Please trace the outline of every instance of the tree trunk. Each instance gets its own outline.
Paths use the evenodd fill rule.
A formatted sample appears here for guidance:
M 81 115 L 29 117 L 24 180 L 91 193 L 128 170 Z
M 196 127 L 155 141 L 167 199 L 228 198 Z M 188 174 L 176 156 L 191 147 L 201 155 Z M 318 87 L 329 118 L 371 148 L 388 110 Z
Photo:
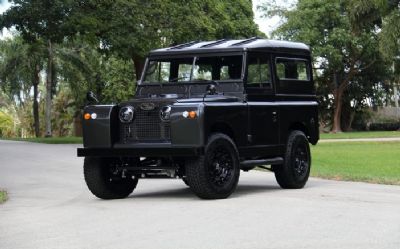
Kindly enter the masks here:
M 144 66 L 144 62 L 145 62 L 143 58 L 135 56 L 132 57 L 132 58 L 134 65 L 136 80 L 140 80 L 141 74 Z
M 46 89 L 46 95 L 45 112 L 46 132 L 46 137 L 51 137 L 52 135 L 51 119 L 52 99 L 52 76 L 53 56 L 52 45 L 51 40 L 49 40 L 47 50 L 48 48 L 48 57 L 47 68 Z
M 349 121 L 346 128 L 346 131 L 352 131 L 352 124 L 354 120 L 355 114 L 357 112 L 353 111 L 350 113 Z
M 36 137 L 40 137 L 40 129 L 39 112 L 38 93 L 38 87 L 40 79 L 39 77 L 40 71 L 40 67 L 39 65 L 35 65 L 35 68 L 33 78 L 33 109 L 34 125 L 35 135 Z
M 335 89 L 334 96 L 334 110 L 333 123 L 332 132 L 335 133 L 342 132 L 341 125 L 341 119 L 342 107 L 342 103 L 343 91 L 340 86 Z

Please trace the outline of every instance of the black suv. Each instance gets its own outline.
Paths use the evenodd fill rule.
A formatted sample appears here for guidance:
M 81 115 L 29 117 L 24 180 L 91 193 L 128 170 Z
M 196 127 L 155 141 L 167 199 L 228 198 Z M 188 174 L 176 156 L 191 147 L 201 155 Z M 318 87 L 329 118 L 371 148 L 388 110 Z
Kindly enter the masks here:
M 132 192 L 141 178 L 181 178 L 199 198 L 211 199 L 228 198 L 236 188 L 241 170 L 248 171 L 258 166 L 273 171 L 281 188 L 302 188 L 308 180 L 311 163 L 309 144 L 317 144 L 319 137 L 317 104 L 311 67 L 310 49 L 305 44 L 256 38 L 241 40 L 224 40 L 201 42 L 192 42 L 150 52 L 144 70 L 133 99 L 116 105 L 88 105 L 84 110 L 83 133 L 83 148 L 78 148 L 78 156 L 84 157 L 84 176 L 88 187 L 95 196 L 104 199 L 125 198 Z

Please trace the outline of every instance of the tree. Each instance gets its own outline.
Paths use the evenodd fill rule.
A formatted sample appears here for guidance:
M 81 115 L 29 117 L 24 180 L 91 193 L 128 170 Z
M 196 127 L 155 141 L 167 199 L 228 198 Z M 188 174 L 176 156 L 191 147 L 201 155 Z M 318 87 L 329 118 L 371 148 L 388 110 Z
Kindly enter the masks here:
M 354 4 L 359 1 L 321 0 L 299 0 L 294 9 L 283 9 L 273 4 L 269 3 L 262 7 L 268 17 L 278 15 L 284 18 L 285 22 L 274 32 L 275 37 L 296 41 L 301 41 L 311 46 L 314 58 L 315 72 L 317 85 L 324 85 L 329 91 L 327 98 L 333 95 L 333 119 L 332 132 L 339 132 L 342 130 L 341 125 L 342 110 L 345 92 L 354 81 L 356 77 L 362 74 L 367 70 L 374 70 L 373 66 L 377 61 L 381 61 L 380 54 L 376 53 L 378 49 L 378 34 L 375 29 L 380 26 L 380 15 L 373 9 L 367 13 L 350 14 L 354 12 Z
M 81 125 L 82 110 L 87 102 L 85 93 L 90 90 L 95 92 L 99 100 L 106 103 L 117 103 L 132 97 L 134 93 L 135 81 L 135 76 L 132 72 L 132 67 L 130 62 L 119 58 L 113 55 L 107 56 L 99 52 L 96 48 L 86 43 L 81 37 L 77 36 L 73 41 L 64 42 L 62 48 L 60 45 L 55 51 L 55 55 L 57 59 L 59 82 L 57 85 L 63 85 L 57 88 L 57 95 L 62 94 L 65 96 L 71 96 L 72 102 L 68 105 L 74 107 L 74 135 L 80 135 Z M 55 104 L 54 112 L 57 116 L 63 110 L 59 110 L 60 105 Z M 56 101 L 62 99 L 62 97 L 57 96 Z
M 400 28 L 400 0 L 362 0 L 364 1 L 351 0 L 353 8 L 350 11 L 351 16 L 355 19 L 363 18 L 367 16 L 378 16 L 382 19 L 381 24 L 381 31 L 379 34 L 380 44 L 380 48 L 383 55 L 388 59 L 392 60 L 396 56 L 400 56 Z
M 26 44 L 19 36 L 12 38 L 0 42 L 0 52 L 1 56 L 0 65 L 0 77 L 1 87 L 4 92 L 7 93 L 10 99 L 17 99 L 17 105 L 23 105 L 27 100 L 31 99 L 30 92 L 33 88 L 32 110 L 33 110 L 35 136 L 39 138 L 40 134 L 39 109 L 38 98 L 38 88 L 40 81 L 40 72 L 42 69 L 43 63 L 41 58 L 43 53 L 41 44 L 39 43 Z
M 202 40 L 254 36 L 259 34 L 257 26 L 254 22 L 251 2 L 247 0 L 224 1 L 204 0 L 195 0 L 191 1 L 177 0 L 168 1 L 158 0 L 130 0 L 102 1 L 88 0 L 80 2 L 79 11 L 75 12 L 73 18 L 80 33 L 95 44 L 101 44 L 101 50 L 106 53 L 112 53 L 123 59 L 132 61 L 134 65 L 134 70 L 137 79 L 139 79 L 146 55 L 152 49 L 195 40 Z
M 15 27 L 21 34 L 23 39 L 28 43 L 34 43 L 40 40 L 45 42 L 47 49 L 47 60 L 46 99 L 46 136 L 52 136 L 51 125 L 52 91 L 56 77 L 53 73 L 55 72 L 54 57 L 54 44 L 61 43 L 66 37 L 73 36 L 76 32 L 70 24 L 69 20 L 71 13 L 75 8 L 76 2 L 72 0 L 11 0 L 13 6 L 0 16 L 0 28 L 6 28 Z

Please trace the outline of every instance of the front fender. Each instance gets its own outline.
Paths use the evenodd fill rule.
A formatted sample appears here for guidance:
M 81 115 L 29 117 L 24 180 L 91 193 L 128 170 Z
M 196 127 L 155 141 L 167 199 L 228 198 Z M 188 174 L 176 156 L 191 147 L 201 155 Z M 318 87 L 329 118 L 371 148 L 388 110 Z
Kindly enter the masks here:
M 204 145 L 204 104 L 190 104 L 184 103 L 186 104 L 176 104 L 172 107 L 171 118 L 171 144 L 179 146 L 191 146 L 198 147 Z M 195 119 L 185 118 L 182 114 L 186 111 L 194 111 L 197 113 L 197 117 Z
M 83 143 L 84 147 L 99 148 L 104 148 L 111 147 L 116 140 L 118 136 L 117 131 L 118 133 L 118 122 L 117 105 L 92 105 L 84 107 L 84 114 L 88 113 L 91 114 L 95 113 L 97 117 L 94 119 L 83 119 Z

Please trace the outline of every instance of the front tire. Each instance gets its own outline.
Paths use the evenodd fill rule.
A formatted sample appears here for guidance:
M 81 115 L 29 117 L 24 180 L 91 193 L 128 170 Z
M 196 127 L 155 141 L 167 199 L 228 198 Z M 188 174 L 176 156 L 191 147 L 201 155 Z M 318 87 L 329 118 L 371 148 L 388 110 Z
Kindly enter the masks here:
M 216 133 L 211 135 L 205 148 L 205 154 L 195 159 L 189 160 L 186 164 L 186 179 L 192 191 L 199 197 L 203 199 L 221 199 L 229 197 L 234 191 L 236 189 L 240 173 L 240 168 L 237 148 L 231 138 L 221 133 Z
M 90 191 L 97 197 L 103 199 L 119 199 L 124 198 L 130 195 L 136 187 L 138 182 L 137 178 L 132 179 L 131 175 L 126 175 L 125 178 L 119 172 L 115 171 L 112 167 L 111 160 L 106 158 L 96 158 L 86 157 L 84 163 L 84 177 L 87 185 Z
M 283 165 L 274 166 L 275 177 L 278 183 L 282 188 L 287 189 L 298 189 L 303 188 L 308 180 L 310 172 L 311 166 L 311 157 L 309 145 L 308 141 L 305 135 L 302 131 L 295 130 L 290 133 L 287 144 L 285 157 Z

